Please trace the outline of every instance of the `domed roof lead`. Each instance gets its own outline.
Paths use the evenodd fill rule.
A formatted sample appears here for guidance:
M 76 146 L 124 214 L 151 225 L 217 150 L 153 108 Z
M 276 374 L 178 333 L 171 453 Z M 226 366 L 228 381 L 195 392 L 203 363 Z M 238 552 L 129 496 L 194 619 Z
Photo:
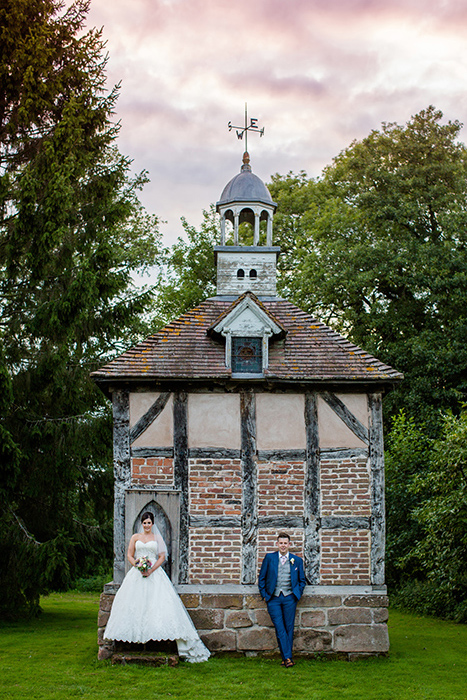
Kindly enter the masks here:
M 237 202 L 255 202 L 267 204 L 273 204 L 271 195 L 266 186 L 260 178 L 252 173 L 248 151 L 243 154 L 243 165 L 241 166 L 240 173 L 230 180 L 222 192 L 220 199 L 215 206 L 218 212 L 220 206 Z

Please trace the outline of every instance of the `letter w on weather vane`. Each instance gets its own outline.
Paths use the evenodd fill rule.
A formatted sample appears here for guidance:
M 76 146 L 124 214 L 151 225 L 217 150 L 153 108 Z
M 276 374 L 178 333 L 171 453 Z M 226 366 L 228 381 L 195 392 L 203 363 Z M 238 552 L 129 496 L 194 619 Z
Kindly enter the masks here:
M 264 127 L 260 129 L 257 123 L 259 119 L 255 118 L 250 118 L 250 123 L 248 123 L 247 109 L 247 105 L 245 102 L 245 109 L 244 126 L 233 126 L 230 120 L 228 123 L 229 132 L 230 131 L 235 128 L 238 140 L 242 140 L 245 134 L 245 151 L 249 151 L 248 150 L 247 140 L 249 131 L 256 133 L 258 133 L 261 138 L 264 134 Z

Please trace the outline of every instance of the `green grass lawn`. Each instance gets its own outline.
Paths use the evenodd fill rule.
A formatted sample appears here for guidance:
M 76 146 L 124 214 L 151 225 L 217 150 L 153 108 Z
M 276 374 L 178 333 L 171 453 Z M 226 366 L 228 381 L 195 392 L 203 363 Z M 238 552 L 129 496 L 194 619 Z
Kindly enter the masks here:
M 194 700 L 248 700 L 252 698 L 278 700 L 294 698 L 308 700 L 467 700 L 467 626 L 391 611 L 390 620 L 391 653 L 388 658 L 353 661 L 299 660 L 293 669 L 287 670 L 280 667 L 278 661 L 256 658 L 214 658 L 204 664 L 194 665 L 181 663 L 175 668 L 164 667 L 158 668 L 111 666 L 110 662 L 97 662 L 96 627 L 98 595 L 89 593 L 53 594 L 42 601 L 44 612 L 40 619 L 18 623 L 2 623 L 0 627 L 0 697 L 18 700 L 85 698 L 96 700 L 147 700 L 163 698 Z

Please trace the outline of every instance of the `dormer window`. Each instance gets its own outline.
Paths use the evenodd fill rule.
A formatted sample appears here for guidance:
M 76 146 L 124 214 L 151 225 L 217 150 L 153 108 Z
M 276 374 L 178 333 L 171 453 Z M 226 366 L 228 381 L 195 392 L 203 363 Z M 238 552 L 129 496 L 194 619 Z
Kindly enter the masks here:
M 243 269 L 238 269 L 237 274 L 237 278 L 242 279 L 245 277 L 245 273 Z
M 257 277 L 257 273 L 256 269 L 251 269 L 249 273 L 250 280 L 251 279 L 256 279 Z
M 263 369 L 262 350 L 263 340 L 259 337 L 232 337 L 232 353 L 231 357 L 232 365 L 232 373 L 262 374 Z
M 285 336 L 286 331 L 268 310 L 262 305 L 254 294 L 248 291 L 232 304 L 229 310 L 221 315 L 218 319 L 208 330 L 208 334 L 216 338 L 225 338 L 225 366 L 231 369 L 232 377 L 250 378 L 257 378 L 263 376 L 268 367 L 269 349 L 269 341 Z M 252 267 L 250 271 L 257 272 Z

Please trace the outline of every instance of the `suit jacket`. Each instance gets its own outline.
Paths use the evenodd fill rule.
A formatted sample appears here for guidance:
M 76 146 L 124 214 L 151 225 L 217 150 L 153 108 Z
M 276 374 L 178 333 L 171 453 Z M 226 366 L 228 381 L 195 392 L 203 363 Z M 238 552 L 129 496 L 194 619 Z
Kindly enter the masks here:
M 268 602 L 273 597 L 277 582 L 279 561 L 279 552 L 267 553 L 262 563 L 258 580 L 258 585 L 261 596 Z M 306 585 L 306 581 L 304 571 L 303 560 L 296 555 L 289 552 L 289 561 L 291 577 L 291 584 L 293 595 L 299 600 Z

